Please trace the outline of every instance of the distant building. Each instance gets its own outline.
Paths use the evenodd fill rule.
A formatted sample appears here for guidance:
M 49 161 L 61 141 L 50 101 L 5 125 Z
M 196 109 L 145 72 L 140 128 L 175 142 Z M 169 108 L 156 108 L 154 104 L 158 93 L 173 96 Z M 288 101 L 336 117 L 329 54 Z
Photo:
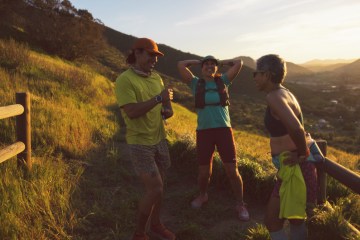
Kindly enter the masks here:
M 319 119 L 317 125 L 319 128 L 323 128 L 326 127 L 328 122 L 324 119 Z

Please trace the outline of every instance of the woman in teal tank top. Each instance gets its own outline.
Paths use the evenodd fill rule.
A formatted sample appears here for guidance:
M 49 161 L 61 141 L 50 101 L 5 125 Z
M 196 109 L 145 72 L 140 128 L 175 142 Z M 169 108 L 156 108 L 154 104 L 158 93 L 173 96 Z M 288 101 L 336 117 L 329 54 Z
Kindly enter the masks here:
M 200 193 L 191 203 L 192 208 L 201 208 L 203 204 L 208 201 L 208 196 L 207 192 L 208 186 L 212 172 L 212 167 L 213 155 L 216 147 L 218 151 L 233 191 L 237 200 L 236 208 L 239 219 L 245 221 L 249 221 L 249 214 L 245 206 L 243 199 L 243 183 L 237 167 L 236 154 L 233 134 L 231 126 L 229 111 L 228 107 L 229 103 L 227 88 L 238 74 L 243 64 L 241 59 L 232 59 L 220 61 L 212 56 L 208 56 L 200 60 L 186 60 L 178 62 L 178 68 L 183 82 L 189 85 L 195 98 L 195 104 L 197 112 L 197 123 L 196 136 L 197 156 L 199 167 L 198 184 L 200 189 Z M 194 75 L 189 68 L 195 65 L 201 66 L 202 77 L 200 78 Z M 227 71 L 223 74 L 218 73 L 218 66 L 224 66 L 228 67 Z

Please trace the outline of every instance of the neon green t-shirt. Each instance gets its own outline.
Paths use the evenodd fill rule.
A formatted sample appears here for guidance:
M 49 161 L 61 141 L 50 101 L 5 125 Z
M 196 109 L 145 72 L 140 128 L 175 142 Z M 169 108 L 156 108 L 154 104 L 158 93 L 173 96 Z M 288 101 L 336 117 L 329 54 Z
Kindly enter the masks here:
M 279 218 L 298 219 L 306 219 L 306 187 L 304 179 L 299 164 L 294 165 L 292 166 L 288 165 L 284 165 L 283 161 L 286 159 L 286 152 L 282 152 L 279 157 L 280 163 L 280 168 L 278 172 L 278 175 L 282 181 L 281 186 L 279 191 L 280 199 L 280 207 Z
M 157 95 L 159 95 L 164 88 L 163 82 L 160 76 L 156 73 L 152 73 L 150 77 L 143 77 L 136 74 L 132 69 L 129 69 L 124 72 L 116 79 L 115 90 L 118 105 L 121 107 L 129 103 L 134 103 L 143 102 L 153 98 Z M 157 144 L 166 137 L 164 126 L 161 115 L 161 104 L 159 104 L 145 114 L 137 118 L 131 119 L 129 118 L 122 108 L 121 109 L 121 113 L 124 119 L 126 126 L 126 139 L 128 144 L 153 145 Z

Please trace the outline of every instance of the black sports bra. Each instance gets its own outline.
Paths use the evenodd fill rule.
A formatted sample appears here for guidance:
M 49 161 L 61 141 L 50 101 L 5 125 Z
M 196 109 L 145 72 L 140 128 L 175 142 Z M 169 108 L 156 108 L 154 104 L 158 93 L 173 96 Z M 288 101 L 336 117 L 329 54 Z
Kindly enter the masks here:
M 268 106 L 265 113 L 264 122 L 266 128 L 269 132 L 271 137 L 278 137 L 283 136 L 288 134 L 287 130 L 283 123 L 279 120 L 277 119 L 271 114 L 270 107 Z M 299 112 L 301 113 L 297 116 L 301 124 L 303 124 L 303 116 L 301 112 Z

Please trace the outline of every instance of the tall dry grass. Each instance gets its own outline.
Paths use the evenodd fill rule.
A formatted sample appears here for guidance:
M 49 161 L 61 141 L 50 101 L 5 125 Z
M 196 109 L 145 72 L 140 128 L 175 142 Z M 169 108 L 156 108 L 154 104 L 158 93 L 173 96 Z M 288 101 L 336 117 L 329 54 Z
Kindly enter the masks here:
M 79 65 L 54 57 L 32 51 L 25 45 L 11 41 L 0 41 L 0 106 L 15 104 L 15 92 L 31 91 L 32 137 L 34 168 L 30 175 L 24 175 L 16 166 L 16 161 L 12 159 L 0 165 L 0 213 L 1 222 L 0 239 L 125 239 L 133 229 L 133 219 L 140 193 L 136 190 L 138 185 L 129 165 L 128 156 L 124 155 L 118 144 L 120 128 L 117 117 L 118 112 L 113 92 L 113 83 L 85 65 Z M 271 165 L 267 138 L 234 129 L 238 157 L 239 169 L 244 179 L 246 194 L 249 199 L 256 199 L 270 189 L 271 179 L 275 171 Z M 170 148 L 174 171 L 178 173 L 169 182 L 174 184 L 188 181 L 189 177 L 196 179 L 197 170 L 195 142 L 196 115 L 178 104 L 173 104 L 175 115 L 167 121 L 166 129 L 169 136 Z M 184 197 L 179 189 L 171 194 L 168 199 L 175 204 L 170 211 L 177 212 L 179 228 L 183 230 L 181 235 L 200 240 L 203 235 L 201 223 L 209 223 L 213 218 L 205 213 L 196 214 L 196 219 L 199 223 L 188 223 L 187 217 L 193 213 L 184 209 L 189 193 Z M 359 164 L 359 157 L 329 147 L 328 156 L 346 166 L 356 170 Z M 0 120 L 0 138 L 1 146 L 11 143 L 15 140 L 15 119 Z M 359 215 L 356 211 L 349 215 L 351 206 L 358 206 L 357 197 L 349 203 L 341 205 L 344 217 L 358 223 Z M 213 183 L 224 183 L 225 176 L 218 156 L 215 157 Z M 233 233 L 227 233 L 228 239 L 237 239 L 245 234 L 238 229 Z M 214 206 L 214 211 L 219 217 L 227 213 L 223 206 Z M 264 234 L 264 228 L 258 227 L 253 236 Z M 340 196 L 350 200 L 346 191 Z M 338 197 L 338 191 L 333 191 L 334 200 Z M 334 186 L 340 185 L 334 181 Z
M 84 66 L 78 66 L 60 59 L 35 52 L 29 49 L 26 45 L 18 43 L 12 40 L 6 41 L 0 40 L 0 106 L 15 104 L 15 92 L 30 91 L 31 100 L 32 156 L 34 164 L 30 175 L 24 175 L 17 167 L 15 159 L 11 159 L 0 165 L 1 178 L 0 185 L 0 216 L 2 225 L 0 232 L 0 239 L 71 239 L 83 215 L 74 206 L 74 197 L 84 170 L 85 163 L 94 157 L 93 152 L 104 144 L 111 142 L 114 134 L 120 130 L 114 112 L 113 84 L 107 79 Z M 15 141 L 15 118 L 0 120 L 0 139 L 1 145 L 6 145 Z

